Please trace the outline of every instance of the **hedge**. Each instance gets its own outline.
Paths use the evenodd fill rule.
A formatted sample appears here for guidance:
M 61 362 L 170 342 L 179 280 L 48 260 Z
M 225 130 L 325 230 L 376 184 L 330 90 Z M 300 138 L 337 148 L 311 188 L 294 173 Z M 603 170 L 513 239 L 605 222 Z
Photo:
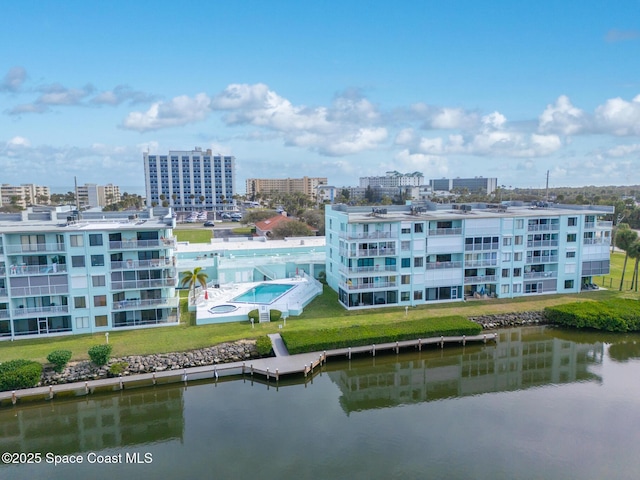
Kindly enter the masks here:
M 588 302 L 572 303 L 545 308 L 545 315 L 550 322 L 559 325 L 578 328 L 588 328 L 613 332 L 628 332 L 640 330 L 640 301 L 628 299 L 616 299 L 597 302 Z
M 282 315 L 282 312 L 278 310 L 274 309 L 270 309 L 270 321 L 276 322 L 280 320 Z M 258 309 L 254 309 L 254 310 L 249 311 L 248 316 L 250 320 L 254 320 L 255 323 L 259 322 L 259 313 Z
M 0 364 L 0 390 L 12 390 L 24 388 L 30 388 L 35 386 L 40 382 L 43 368 L 40 363 L 33 361 L 21 359 L 16 359 Z
M 68 350 L 54 350 L 47 356 L 47 360 L 53 365 L 54 369 L 57 373 L 62 373 L 72 356 L 72 352 Z
M 445 336 L 478 335 L 483 330 L 481 326 L 461 316 L 448 316 L 450 317 L 432 318 L 400 322 L 391 325 L 387 324 L 359 325 L 342 328 L 320 329 L 311 331 L 289 332 L 280 333 L 288 350 L 292 354 L 385 343 L 422 338 Z
M 256 338 L 256 348 L 260 356 L 264 357 L 269 356 L 273 354 L 272 344 L 270 339 L 267 335 Z

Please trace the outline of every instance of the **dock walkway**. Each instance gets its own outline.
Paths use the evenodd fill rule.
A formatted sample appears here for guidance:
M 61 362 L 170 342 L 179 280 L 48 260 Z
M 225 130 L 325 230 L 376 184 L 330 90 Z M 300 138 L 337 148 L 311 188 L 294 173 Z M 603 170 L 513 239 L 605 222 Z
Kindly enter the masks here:
M 303 374 L 306 378 L 317 367 L 326 362 L 328 357 L 341 357 L 349 359 L 355 354 L 370 354 L 374 356 L 381 351 L 393 350 L 397 353 L 402 349 L 413 347 L 421 350 L 424 345 L 439 345 L 442 349 L 446 343 L 455 343 L 464 345 L 468 342 L 485 342 L 492 341 L 497 343 L 498 337 L 495 332 L 473 336 L 454 336 L 409 340 L 373 345 L 335 349 L 327 351 L 290 355 L 280 334 L 269 334 L 272 344 L 275 356 L 241 362 L 236 362 L 132 375 L 123 377 L 115 377 L 71 383 L 0 392 L 0 406 L 15 404 L 22 398 L 30 400 L 46 400 L 54 398 L 56 394 L 71 393 L 77 395 L 90 394 L 97 390 L 120 389 L 178 382 L 186 382 L 190 380 L 217 379 L 221 376 L 243 375 L 247 374 L 264 376 L 268 382 L 271 378 L 277 381 L 281 375 Z

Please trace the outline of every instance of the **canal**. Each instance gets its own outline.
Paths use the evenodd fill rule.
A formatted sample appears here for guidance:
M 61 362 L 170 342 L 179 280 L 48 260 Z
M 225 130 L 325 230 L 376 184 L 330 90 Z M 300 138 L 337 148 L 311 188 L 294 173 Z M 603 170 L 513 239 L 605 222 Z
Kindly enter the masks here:
M 546 327 L 527 327 L 500 331 L 499 343 L 427 349 L 341 361 L 331 360 L 311 379 L 281 380 L 278 384 L 244 378 L 158 386 L 4 407 L 0 409 L 0 479 L 132 478 L 141 479 L 240 478 L 273 479 L 408 479 L 417 478 L 478 479 L 636 479 L 640 473 L 640 457 L 637 453 L 640 419 L 640 337 L 571 332 Z

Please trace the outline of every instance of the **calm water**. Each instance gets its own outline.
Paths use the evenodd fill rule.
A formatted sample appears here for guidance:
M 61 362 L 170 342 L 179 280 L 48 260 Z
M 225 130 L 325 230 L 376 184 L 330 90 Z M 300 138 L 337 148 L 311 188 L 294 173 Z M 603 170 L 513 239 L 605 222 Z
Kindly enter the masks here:
M 259 284 L 250 290 L 230 300 L 234 302 L 259 303 L 268 304 L 273 303 L 273 302 L 282 295 L 293 288 L 295 286 L 288 284 Z
M 157 387 L 0 409 L 0 452 L 44 452 L 79 455 L 83 464 L 52 466 L 44 456 L 40 465 L 0 465 L 0 479 L 96 478 L 327 479 L 445 478 L 450 479 L 636 479 L 640 477 L 640 456 L 638 452 L 640 417 L 640 336 L 611 336 L 575 334 L 540 327 L 502 331 L 499 345 L 475 346 L 355 359 L 350 362 L 332 362 L 308 383 L 271 385 L 243 380 Z M 125 462 L 129 453 L 152 463 L 89 464 L 103 455 Z

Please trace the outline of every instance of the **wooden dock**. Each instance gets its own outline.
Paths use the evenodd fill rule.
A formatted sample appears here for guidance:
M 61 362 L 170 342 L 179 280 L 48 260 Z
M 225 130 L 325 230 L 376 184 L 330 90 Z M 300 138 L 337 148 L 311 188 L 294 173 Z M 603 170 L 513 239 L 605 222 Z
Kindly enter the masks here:
M 328 351 L 289 355 L 280 334 L 270 334 L 275 356 L 247 361 L 212 365 L 100 379 L 74 383 L 63 384 L 0 392 L 0 406 L 14 405 L 22 399 L 27 401 L 50 400 L 58 396 L 75 396 L 88 395 L 98 391 L 117 391 L 123 389 L 182 382 L 186 383 L 194 380 L 217 379 L 222 376 L 260 375 L 268 381 L 272 380 L 279 381 L 280 376 L 301 374 L 306 377 L 332 357 L 342 357 L 350 360 L 353 355 L 369 354 L 375 356 L 377 352 L 394 351 L 398 354 L 401 349 L 413 348 L 421 351 L 424 346 L 435 345 L 443 349 L 445 344 L 460 344 L 464 346 L 468 342 L 497 342 L 498 338 L 496 332 L 471 336 L 454 336 L 409 340 L 372 345 L 336 349 Z

